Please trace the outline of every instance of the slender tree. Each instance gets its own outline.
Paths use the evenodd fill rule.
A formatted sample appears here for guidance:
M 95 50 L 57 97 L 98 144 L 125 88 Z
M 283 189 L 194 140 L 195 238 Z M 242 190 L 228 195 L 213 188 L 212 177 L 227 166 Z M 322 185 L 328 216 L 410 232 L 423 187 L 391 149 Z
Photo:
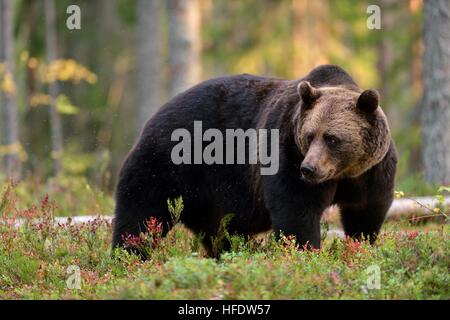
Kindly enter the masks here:
M 49 92 L 52 98 L 52 102 L 49 108 L 51 131 L 52 152 L 51 153 L 53 161 L 53 171 L 54 175 L 58 175 L 61 170 L 61 160 L 63 149 L 63 144 L 61 119 L 56 107 L 56 101 L 59 91 L 59 86 L 57 81 L 49 83 Z M 56 30 L 56 17 L 54 0 L 45 0 L 46 35 L 47 62 L 50 64 L 58 59 L 57 35 Z
M 20 160 L 18 154 L 21 148 L 18 138 L 18 132 L 17 113 L 15 92 L 14 73 L 14 53 L 15 47 L 13 33 L 13 0 L 0 0 L 0 63 L 4 64 L 3 76 L 3 80 L 0 87 L 1 97 L 3 130 L 2 131 L 3 154 L 5 155 L 5 162 L 7 175 L 13 179 L 19 178 L 20 170 Z
M 382 17 L 382 28 L 384 32 L 378 41 L 377 50 L 377 65 L 380 82 L 379 83 L 379 91 L 381 98 L 381 104 L 385 109 L 391 124 L 398 124 L 398 117 L 399 113 L 397 108 L 386 108 L 386 101 L 389 101 L 391 92 L 389 83 L 384 80 L 388 78 L 394 64 L 395 60 L 393 41 L 389 36 L 393 31 L 395 19 L 395 14 L 393 7 L 395 4 L 395 0 L 380 0 L 379 5 L 381 7 Z
M 423 141 L 423 160 L 425 171 L 425 177 L 430 183 L 450 185 L 450 0 L 432 0 L 424 2 L 424 50 L 423 67 L 424 89 L 422 119 Z
M 157 111 L 160 105 L 161 79 L 161 41 L 160 18 L 162 6 L 161 0 L 139 0 L 137 6 L 138 16 L 137 41 L 137 100 L 137 120 L 138 128 L 142 129 L 148 118 Z
M 198 0 L 168 0 L 169 30 L 169 87 L 170 95 L 173 96 L 188 88 L 200 80 L 201 67 L 200 62 L 201 39 L 200 38 L 200 12 Z

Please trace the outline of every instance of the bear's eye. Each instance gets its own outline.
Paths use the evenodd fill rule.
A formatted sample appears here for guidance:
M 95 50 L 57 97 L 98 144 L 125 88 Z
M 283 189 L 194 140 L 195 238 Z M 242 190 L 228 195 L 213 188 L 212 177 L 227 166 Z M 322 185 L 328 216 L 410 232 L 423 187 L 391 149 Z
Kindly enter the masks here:
M 310 145 L 314 139 L 314 134 L 308 134 L 306 138 L 307 144 Z
M 335 147 L 339 145 L 340 143 L 340 139 L 335 136 L 329 135 L 324 135 L 324 140 L 327 145 L 331 147 Z

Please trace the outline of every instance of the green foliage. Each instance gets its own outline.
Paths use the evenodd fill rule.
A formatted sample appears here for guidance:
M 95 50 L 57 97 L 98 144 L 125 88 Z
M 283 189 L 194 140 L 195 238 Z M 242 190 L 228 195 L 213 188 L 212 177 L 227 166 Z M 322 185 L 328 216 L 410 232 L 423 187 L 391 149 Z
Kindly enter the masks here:
M 435 198 L 438 202 L 438 204 L 433 210 L 434 212 L 442 215 L 446 218 L 447 222 L 450 222 L 450 205 L 449 207 L 446 203 L 445 195 L 446 197 L 450 192 L 450 187 L 446 186 L 440 186 L 437 191 L 438 192 L 435 196 Z
M 27 208 L 32 207 L 37 199 L 42 199 L 48 196 L 50 201 L 55 203 L 55 216 L 62 216 L 91 215 L 108 215 L 112 214 L 114 204 L 111 195 L 105 193 L 97 188 L 91 186 L 85 177 L 79 176 L 62 176 L 50 179 L 44 184 L 39 180 L 35 180 L 31 177 L 17 184 L 13 185 L 8 181 L 0 181 L 0 191 L 4 196 L 0 198 L 0 214 L 4 214 L 8 206 L 16 205 L 18 209 L 23 210 Z
M 121 250 L 116 250 L 112 258 L 109 252 L 110 228 L 108 224 L 101 223 L 93 234 L 91 225 L 62 227 L 53 235 L 55 245 L 52 252 L 38 244 L 38 239 L 31 243 L 24 236 L 37 230 L 21 228 L 14 247 L 7 249 L 2 241 L 0 245 L 0 266 L 2 270 L 0 281 L 0 294 L 7 298 L 72 298 L 157 299 L 362 299 L 448 299 L 450 295 L 447 285 L 450 279 L 448 273 L 448 249 L 450 244 L 447 227 L 424 232 L 398 232 L 390 231 L 383 234 L 376 246 L 337 239 L 328 239 L 320 252 L 298 251 L 296 247 L 271 240 L 255 249 L 240 245 L 240 251 L 225 252 L 219 260 L 203 258 L 187 246 L 190 236 L 186 230 L 180 230 L 180 236 L 174 245 L 177 249 L 160 256 L 154 254 L 148 262 L 141 262 L 138 257 Z M 80 266 L 82 283 L 80 290 L 66 288 L 66 268 L 72 265 Z M 373 265 L 379 266 L 381 271 L 381 289 L 366 289 L 367 268 Z M 162 254 L 168 244 L 163 241 L 155 250 Z M 89 244 L 88 237 L 95 239 L 95 247 Z M 3 228 L 0 237 L 5 235 Z
M 69 99 L 66 95 L 59 95 L 56 101 L 56 108 L 59 113 L 67 115 L 74 115 L 78 113 L 79 112 L 79 108 L 73 105 Z
M 136 1 L 130 0 L 119 0 L 117 6 L 117 11 L 118 17 L 122 20 L 127 24 L 132 24 L 136 22 L 137 21 L 136 8 Z
M 431 185 L 425 181 L 424 177 L 422 173 L 417 173 L 413 174 L 406 175 L 399 179 L 397 178 L 396 189 L 401 190 L 406 194 L 410 196 L 425 196 L 435 194 L 436 189 L 435 186 Z
M 111 232 L 111 223 L 98 219 L 88 223 L 76 224 L 70 221 L 62 225 L 55 224 L 53 218 L 58 209 L 47 198 L 27 209 L 19 209 L 14 194 L 15 188 L 10 187 L 1 193 L 2 210 L 0 218 L 0 297 L 8 299 L 255 299 L 450 299 L 448 267 L 449 269 L 450 230 L 448 224 L 429 224 L 421 226 L 395 223 L 387 224 L 375 245 L 351 240 L 326 237 L 321 250 L 300 251 L 294 239 L 283 237 L 277 242 L 272 234 L 250 239 L 228 234 L 232 245 L 230 251 L 224 253 L 217 259 L 206 258 L 197 238 L 179 224 L 164 238 L 155 238 L 147 262 L 142 262 L 139 257 L 119 248 L 110 252 Z M 374 289 L 368 286 L 369 268 L 374 266 L 380 270 L 380 289 Z M 67 283 L 71 275 L 68 271 L 70 267 L 80 268 L 81 288 L 70 288 Z M 223 223 L 224 231 L 230 221 L 228 217 Z M 169 201 L 173 209 L 177 208 L 176 201 Z
M 178 223 L 180 219 L 181 214 L 184 208 L 183 200 L 181 196 L 177 198 L 172 200 L 168 199 L 167 201 L 169 213 L 171 214 L 172 221 L 174 225 Z
M 444 193 L 450 193 L 450 186 L 441 186 L 438 188 L 438 192 L 442 193 L 446 192 Z

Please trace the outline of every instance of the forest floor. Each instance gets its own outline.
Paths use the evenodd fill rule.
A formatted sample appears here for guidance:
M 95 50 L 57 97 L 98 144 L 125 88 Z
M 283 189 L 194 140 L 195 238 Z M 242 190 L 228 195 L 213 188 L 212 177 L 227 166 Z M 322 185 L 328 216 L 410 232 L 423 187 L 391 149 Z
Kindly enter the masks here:
M 84 223 L 55 223 L 54 217 L 55 205 L 46 196 L 37 204 L 26 209 L 18 209 L 16 198 L 10 193 L 4 193 L 0 200 L 0 299 L 450 299 L 450 227 L 446 221 L 421 223 L 410 220 L 393 221 L 386 223 L 376 245 L 338 238 L 323 232 L 324 241 L 321 250 L 300 250 L 292 239 L 275 240 L 269 235 L 246 242 L 242 238 L 231 236 L 232 250 L 221 255 L 219 259 L 206 258 L 199 238 L 194 236 L 181 225 L 177 225 L 166 238 L 160 238 L 155 224 L 145 242 L 131 238 L 129 244 L 147 245 L 149 257 L 144 263 L 138 257 L 123 250 L 110 251 L 111 222 L 100 219 Z M 18 225 L 18 218 L 23 222 Z
M 76 224 L 72 219 L 56 220 L 62 200 L 87 212 L 101 206 L 101 213 L 108 212 L 112 201 L 103 195 L 98 195 L 104 202 L 81 198 L 82 190 L 87 194 L 96 194 L 87 187 L 71 194 L 65 188 L 54 202 L 44 195 L 38 203 L 31 204 L 30 193 L 21 187 L 8 186 L 0 194 L 0 299 L 450 299 L 450 226 L 447 218 L 428 221 L 403 218 L 386 223 L 375 245 L 337 237 L 326 229 L 334 230 L 338 226 L 331 222 L 323 227 L 323 242 L 321 250 L 299 250 L 294 240 L 284 238 L 276 242 L 270 234 L 247 241 L 235 236 L 228 236 L 232 244 L 232 250 L 221 255 L 219 259 L 206 258 L 200 237 L 194 236 L 179 223 L 164 239 L 160 237 L 158 223 L 149 223 L 149 233 L 145 237 L 128 239 L 127 243 L 147 250 L 148 260 L 143 262 L 137 256 L 120 249 L 111 252 L 111 219 L 98 219 Z M 173 202 L 172 210 L 176 219 L 183 207 Z

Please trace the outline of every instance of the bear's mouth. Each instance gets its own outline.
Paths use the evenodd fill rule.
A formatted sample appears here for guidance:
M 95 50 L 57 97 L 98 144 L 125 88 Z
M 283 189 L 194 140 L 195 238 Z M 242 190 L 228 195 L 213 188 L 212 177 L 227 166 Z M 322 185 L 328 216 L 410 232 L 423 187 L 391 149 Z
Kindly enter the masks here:
M 319 184 L 326 181 L 331 178 L 330 174 L 322 177 L 314 176 L 316 177 L 307 177 L 302 174 L 301 177 L 301 179 L 305 182 L 309 183 L 310 184 Z
M 302 174 L 301 175 L 301 179 L 309 184 L 319 184 L 331 179 L 335 178 L 334 177 L 335 170 L 333 170 L 324 175 L 319 175 L 309 176 L 309 177 Z

